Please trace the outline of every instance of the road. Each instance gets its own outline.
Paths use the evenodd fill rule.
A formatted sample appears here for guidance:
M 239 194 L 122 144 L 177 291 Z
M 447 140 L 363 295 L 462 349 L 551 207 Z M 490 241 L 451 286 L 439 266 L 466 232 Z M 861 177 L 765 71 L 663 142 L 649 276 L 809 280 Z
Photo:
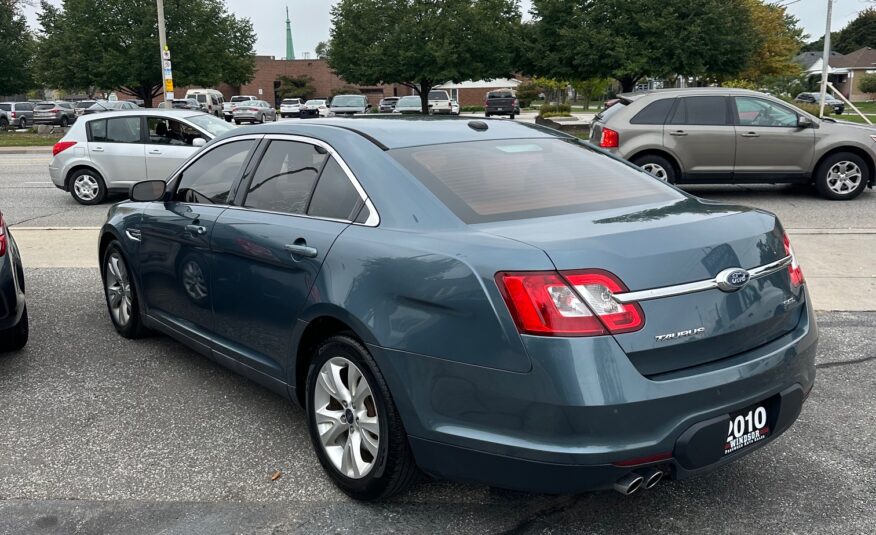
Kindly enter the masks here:
M 25 252 L 33 340 L 24 351 L 0 358 L 0 533 L 410 533 L 838 533 L 872 533 L 876 520 L 876 469 L 871 461 L 876 455 L 876 399 L 876 306 L 857 307 L 860 297 L 835 299 L 841 289 L 825 286 L 826 297 L 840 304 L 818 314 L 821 331 L 818 381 L 796 425 L 778 441 L 708 476 L 682 482 L 664 482 L 653 490 L 626 497 L 610 492 L 568 496 L 543 496 L 423 479 L 411 492 L 381 505 L 354 504 L 334 488 L 322 472 L 311 449 L 301 409 L 160 335 L 133 343 L 116 336 L 107 317 L 94 258 L 94 230 L 41 230 L 50 227 L 97 227 L 109 206 L 81 207 L 48 183 L 46 155 L 0 155 L 0 204 Z M 873 288 L 873 263 L 859 261 L 873 254 L 875 193 L 869 192 L 852 203 L 830 203 L 796 187 L 692 187 L 700 195 L 776 211 L 807 253 L 804 268 L 811 287 L 839 264 L 845 270 L 857 260 L 862 283 Z M 270 475 L 278 469 L 283 475 L 273 482 Z

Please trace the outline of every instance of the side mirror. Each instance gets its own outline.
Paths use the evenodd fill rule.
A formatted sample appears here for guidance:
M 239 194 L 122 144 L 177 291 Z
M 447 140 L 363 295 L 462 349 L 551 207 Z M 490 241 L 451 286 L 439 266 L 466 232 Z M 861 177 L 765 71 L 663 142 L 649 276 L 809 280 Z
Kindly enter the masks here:
M 810 128 L 814 126 L 813 121 L 807 116 L 799 115 L 797 125 L 800 128 Z
M 192 139 L 192 145 L 195 147 L 201 147 L 205 146 L 208 142 L 203 138 L 199 137 Z
M 130 199 L 136 202 L 151 202 L 161 200 L 166 192 L 166 183 L 161 180 L 149 180 L 134 184 L 131 188 L 129 195 Z

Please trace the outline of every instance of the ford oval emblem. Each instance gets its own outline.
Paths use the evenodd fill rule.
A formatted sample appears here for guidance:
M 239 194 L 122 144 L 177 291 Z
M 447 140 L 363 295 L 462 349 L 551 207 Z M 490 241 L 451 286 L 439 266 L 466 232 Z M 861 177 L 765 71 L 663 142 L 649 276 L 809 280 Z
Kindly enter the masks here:
M 746 270 L 739 268 L 730 268 L 720 272 L 716 278 L 716 282 L 719 289 L 725 292 L 732 292 L 737 291 L 746 286 L 750 279 L 750 273 Z

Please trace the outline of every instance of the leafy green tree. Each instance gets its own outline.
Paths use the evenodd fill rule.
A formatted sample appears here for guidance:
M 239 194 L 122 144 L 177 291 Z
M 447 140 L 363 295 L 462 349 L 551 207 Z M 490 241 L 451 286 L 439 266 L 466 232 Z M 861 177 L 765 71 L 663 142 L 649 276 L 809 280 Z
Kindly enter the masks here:
M 33 82 L 30 71 L 34 52 L 34 39 L 27 26 L 26 20 L 21 12 L 18 0 L 0 0 L 0 95 L 11 95 L 25 92 L 33 86 Z
M 348 82 L 365 85 L 384 83 L 398 83 L 413 88 L 421 98 L 423 113 L 428 112 L 428 92 L 439 83 L 511 76 L 516 55 L 518 28 L 521 17 L 517 0 L 345 0 L 340 0 L 332 9 L 331 53 L 328 58 L 330 66 Z
M 578 81 L 573 81 L 571 84 L 575 91 L 578 98 L 583 100 L 583 105 L 585 110 L 589 109 L 590 104 L 592 100 L 602 97 L 607 92 L 611 85 L 611 80 L 606 78 L 593 78 L 588 80 Z
M 756 34 L 757 44 L 745 70 L 741 74 L 742 78 L 758 82 L 766 77 L 787 76 L 795 76 L 801 74 L 801 67 L 793 61 L 802 46 L 804 31 L 800 28 L 798 19 L 787 13 L 786 8 L 776 4 L 768 4 L 760 0 L 744 0 L 751 16 L 751 21 Z
M 290 76 L 279 76 L 280 87 L 277 92 L 278 97 L 283 99 L 288 98 L 300 98 L 306 100 L 310 99 L 314 94 L 316 90 L 313 84 L 313 78 L 309 76 L 300 76 L 296 77 Z
M 859 88 L 862 92 L 867 93 L 876 93 L 876 74 L 866 74 L 861 76 L 859 83 Z
M 320 41 L 315 48 L 315 53 L 318 59 L 327 59 L 330 53 L 331 47 L 331 41 Z
M 516 93 L 517 97 L 519 100 L 521 107 L 529 107 L 533 100 L 536 100 L 539 96 L 539 87 L 532 81 L 522 82 L 517 88 Z
M 162 91 L 162 77 L 158 39 L 156 3 L 152 0 L 117 0 L 110 2 L 95 0 L 64 0 L 60 7 L 43 0 L 40 18 L 43 36 L 38 46 L 37 76 L 43 84 L 61 89 L 78 90 L 95 86 L 107 89 L 115 89 L 145 101 L 147 107 Z M 174 83 L 181 86 L 196 85 L 209 87 L 224 82 L 240 86 L 253 78 L 255 69 L 253 48 L 256 38 L 250 20 L 238 18 L 228 12 L 222 0 L 188 0 L 184 2 L 166 2 L 165 7 L 168 45 L 172 53 Z
M 841 31 L 831 32 L 831 49 L 842 54 L 847 54 L 864 47 L 876 48 L 876 8 L 871 7 L 860 12 L 857 17 L 847 24 Z M 802 50 L 819 52 L 823 50 L 824 36 L 805 45 Z

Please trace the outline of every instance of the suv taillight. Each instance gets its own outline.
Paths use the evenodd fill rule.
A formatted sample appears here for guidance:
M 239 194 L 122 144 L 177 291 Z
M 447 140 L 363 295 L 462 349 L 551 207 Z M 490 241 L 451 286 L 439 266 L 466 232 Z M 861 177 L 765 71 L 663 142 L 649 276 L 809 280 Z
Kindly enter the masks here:
M 520 332 L 524 334 L 547 336 L 593 336 L 631 332 L 641 329 L 644 324 L 644 313 L 637 303 L 620 304 L 612 298 L 614 294 L 626 292 L 627 288 L 615 275 L 602 270 L 584 270 L 563 272 L 501 272 L 496 275 L 497 284 Z
M 790 243 L 789 238 L 786 233 L 783 237 L 785 251 L 787 255 L 791 257 L 791 263 L 788 267 L 788 269 L 791 281 L 793 287 L 798 287 L 804 283 L 804 277 L 800 266 L 796 258 L 796 256 Z
M 0 257 L 3 257 L 5 255 L 7 248 L 7 242 L 6 227 L 4 218 L 1 212 L 0 215 Z
M 618 132 L 608 128 L 602 127 L 600 142 L 599 146 L 603 148 L 619 148 L 619 136 Z

